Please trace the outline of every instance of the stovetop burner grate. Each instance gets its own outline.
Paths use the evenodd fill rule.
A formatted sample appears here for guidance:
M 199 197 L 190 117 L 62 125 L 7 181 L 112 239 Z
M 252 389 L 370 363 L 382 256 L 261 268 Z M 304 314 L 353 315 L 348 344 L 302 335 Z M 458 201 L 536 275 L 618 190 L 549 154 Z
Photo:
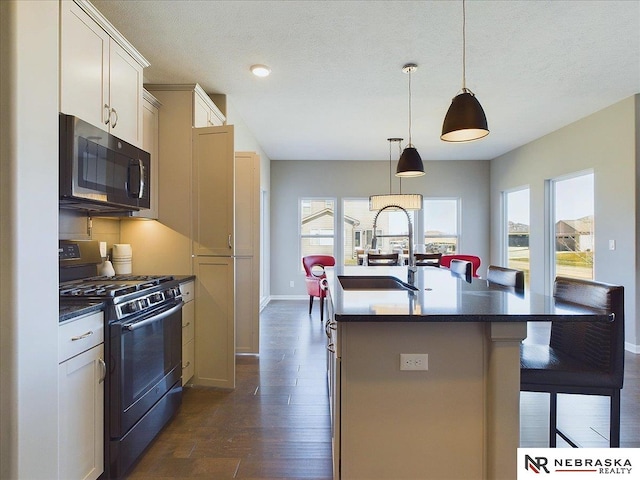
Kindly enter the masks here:
M 142 291 L 175 279 L 171 276 L 133 275 L 118 275 L 114 277 L 98 276 L 85 278 L 62 283 L 59 287 L 59 295 L 62 297 L 115 297 L 129 294 L 138 291 Z

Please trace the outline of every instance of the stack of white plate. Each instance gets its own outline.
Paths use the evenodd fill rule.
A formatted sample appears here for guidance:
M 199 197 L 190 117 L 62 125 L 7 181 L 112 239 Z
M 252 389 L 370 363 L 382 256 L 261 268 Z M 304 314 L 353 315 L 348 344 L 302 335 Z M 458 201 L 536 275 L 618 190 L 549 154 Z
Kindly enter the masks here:
M 132 271 L 132 249 L 130 244 L 114 244 L 112 250 L 112 261 L 114 269 L 116 274 L 130 274 Z

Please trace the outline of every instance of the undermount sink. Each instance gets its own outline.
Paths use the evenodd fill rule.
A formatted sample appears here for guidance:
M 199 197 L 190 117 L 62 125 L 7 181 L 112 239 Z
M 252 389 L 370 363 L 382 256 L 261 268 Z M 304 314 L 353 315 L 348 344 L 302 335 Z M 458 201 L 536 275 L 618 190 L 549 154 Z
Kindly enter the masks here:
M 392 276 L 353 276 L 339 275 L 338 278 L 344 290 L 395 290 L 418 291 L 418 288 Z

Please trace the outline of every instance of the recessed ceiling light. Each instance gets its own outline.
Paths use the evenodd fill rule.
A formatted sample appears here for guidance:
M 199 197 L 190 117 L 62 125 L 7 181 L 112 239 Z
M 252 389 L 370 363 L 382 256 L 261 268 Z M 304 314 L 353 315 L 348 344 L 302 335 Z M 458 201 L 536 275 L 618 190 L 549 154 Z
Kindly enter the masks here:
M 271 73 L 271 69 L 268 66 L 260 64 L 255 64 L 257 65 L 252 65 L 250 68 L 251 72 L 256 76 L 261 77 L 266 77 Z

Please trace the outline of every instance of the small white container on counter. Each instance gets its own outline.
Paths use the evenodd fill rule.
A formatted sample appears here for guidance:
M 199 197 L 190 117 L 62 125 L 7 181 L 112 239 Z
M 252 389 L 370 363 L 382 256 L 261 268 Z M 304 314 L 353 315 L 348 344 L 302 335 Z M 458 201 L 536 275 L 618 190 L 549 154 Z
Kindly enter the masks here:
M 112 260 L 114 269 L 116 274 L 130 274 L 132 271 L 132 249 L 130 244 L 114 244 L 112 248 Z

